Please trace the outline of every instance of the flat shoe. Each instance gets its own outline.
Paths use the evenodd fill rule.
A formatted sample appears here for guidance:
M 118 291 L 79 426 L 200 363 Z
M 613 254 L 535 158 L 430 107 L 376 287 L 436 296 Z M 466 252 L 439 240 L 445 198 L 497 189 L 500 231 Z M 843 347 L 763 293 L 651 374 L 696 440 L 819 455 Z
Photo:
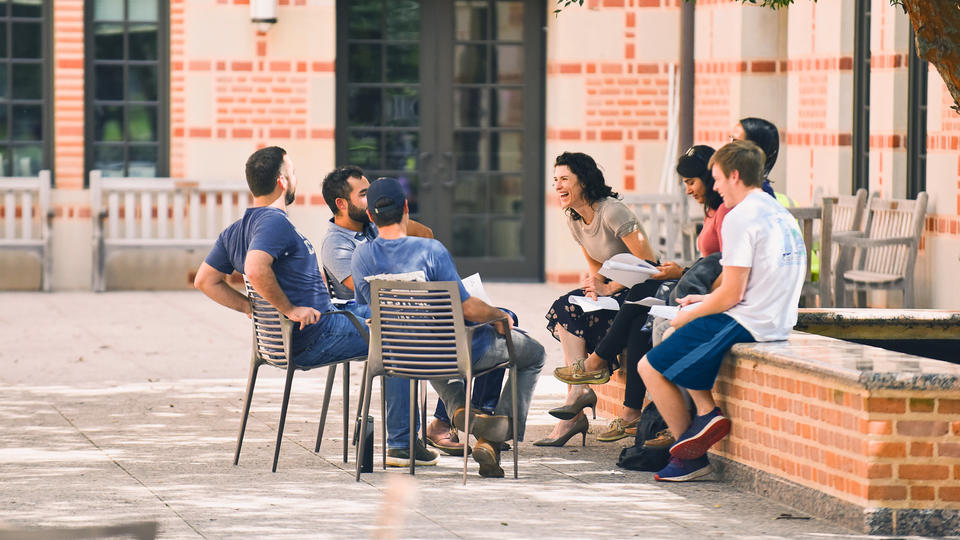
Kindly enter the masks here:
M 570 366 L 566 366 L 555 369 L 554 374 L 555 378 L 567 384 L 573 385 L 592 384 L 604 384 L 610 380 L 610 373 L 609 369 L 605 367 L 598 370 L 591 371 L 587 371 L 584 366 L 585 359 L 579 359 Z
M 638 418 L 631 422 L 626 422 L 623 418 L 617 417 L 608 425 L 608 430 L 598 435 L 597 440 L 601 442 L 612 442 L 628 437 L 627 428 L 635 428 L 639 422 L 639 418 Z

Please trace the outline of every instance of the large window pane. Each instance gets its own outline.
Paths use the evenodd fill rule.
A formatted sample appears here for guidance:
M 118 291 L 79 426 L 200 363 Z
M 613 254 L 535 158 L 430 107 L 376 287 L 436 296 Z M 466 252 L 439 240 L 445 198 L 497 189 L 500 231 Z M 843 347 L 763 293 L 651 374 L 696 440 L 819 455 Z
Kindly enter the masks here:
M 137 177 L 157 177 L 158 148 L 154 145 L 145 146 L 135 145 L 131 145 L 128 150 L 128 176 Z
M 524 98 L 522 89 L 497 89 L 493 91 L 493 104 L 491 118 L 492 125 L 499 127 L 520 127 L 523 125 L 524 107 Z
M 95 99 L 99 100 L 120 101 L 124 99 L 123 72 L 123 65 L 99 65 L 94 67 L 94 75 Z
M 104 176 L 124 176 L 124 150 L 122 146 L 110 145 L 97 145 L 94 150 L 94 162 L 91 168 L 101 170 Z
M 95 106 L 93 110 L 95 119 L 94 132 L 94 136 L 95 140 L 100 141 L 122 142 L 124 140 L 123 117 L 123 106 Z
M 128 7 L 129 11 L 128 18 L 130 21 L 145 22 L 154 22 L 158 20 L 158 4 L 157 0 L 128 0 Z
M 42 99 L 42 68 L 40 64 L 12 64 L 12 95 L 14 99 Z
M 0 105 L 0 141 L 5 140 L 9 137 L 8 126 L 8 114 L 9 108 L 5 105 Z
M 457 157 L 457 171 L 464 171 L 485 170 L 485 166 L 487 162 L 488 150 L 487 138 L 484 134 L 476 132 L 457 132 L 454 136 L 454 150 Z
M 349 47 L 349 76 L 348 78 L 350 82 L 381 82 L 381 45 L 377 44 L 351 44 Z
M 153 106 L 132 105 L 127 107 L 128 127 L 128 136 L 130 141 L 158 141 L 157 126 L 157 107 Z
M 41 23 L 11 22 L 12 32 L 12 57 L 24 59 L 37 59 L 42 58 L 42 28 Z
M 501 0 L 496 2 L 496 19 L 495 28 L 496 32 L 495 39 L 507 41 L 521 41 L 523 37 L 524 4 L 520 1 L 514 0 Z
M 381 122 L 381 90 L 378 88 L 352 88 L 348 90 L 347 103 L 348 121 L 351 126 L 379 126 Z
M 349 34 L 352 39 L 378 39 L 382 38 L 381 24 L 381 17 L 387 12 L 384 8 L 382 0 L 352 0 L 348 2 L 349 6 L 348 28 Z
M 129 85 L 128 94 L 126 99 L 130 101 L 156 101 L 158 96 L 157 68 L 153 66 L 130 66 L 128 69 L 128 77 Z
M 489 32 L 488 28 L 489 14 L 488 3 L 484 0 L 478 0 L 468 1 L 460 0 L 455 3 L 455 35 L 457 40 L 479 40 L 488 39 Z
M 4 63 L 0 63 L 0 98 L 7 98 L 9 94 L 8 93 L 8 78 L 7 74 L 8 70 L 8 65 Z
M 156 24 L 148 23 L 140 23 L 136 24 L 128 24 L 128 34 L 129 60 L 154 60 L 158 59 L 158 33 Z
M 386 48 L 387 56 L 386 75 L 386 82 L 396 83 L 400 82 L 411 83 L 419 82 L 419 47 L 416 45 L 388 45 Z
M 399 133 L 395 132 L 387 132 L 385 135 L 385 168 L 394 170 L 415 171 L 417 168 L 416 162 L 419 151 L 419 137 L 417 133 L 403 132 Z
M 521 258 L 523 255 L 523 222 L 519 219 L 491 219 L 490 224 L 490 230 L 491 246 L 490 255 L 494 257 L 511 258 Z
M 96 59 L 124 59 L 123 32 L 123 25 L 111 23 L 102 24 L 94 24 L 94 53 Z
M 419 39 L 420 17 L 419 0 L 389 0 L 389 15 L 386 19 L 386 38 L 397 40 L 414 40 Z
M 487 119 L 489 108 L 487 98 L 487 90 L 482 88 L 459 88 L 454 91 L 454 123 L 455 127 L 481 127 L 487 125 Z
M 509 45 L 507 46 L 497 46 L 495 50 L 494 62 L 496 82 L 501 83 L 523 83 L 524 52 L 523 47 Z
M 456 180 L 453 190 L 453 205 L 452 210 L 455 215 L 468 214 L 485 213 L 487 210 L 487 181 L 485 176 L 481 174 L 458 174 Z
M 523 169 L 522 161 L 523 155 L 523 133 L 519 131 L 514 132 L 490 133 L 491 148 L 490 157 L 491 161 L 489 166 L 491 170 L 512 171 L 521 172 Z
M 28 141 L 38 141 L 42 140 L 42 105 L 12 105 L 12 137 L 15 140 Z
M 8 176 L 12 176 L 11 167 L 10 153 L 8 147 L 0 146 L 0 175 Z
M 486 254 L 487 225 L 486 220 L 479 218 L 468 218 L 456 216 L 453 219 L 452 233 L 453 245 L 451 251 L 454 256 L 476 257 L 480 257 Z
M 499 175 L 493 176 L 490 180 L 490 212 L 499 214 L 523 215 L 523 177 L 520 175 Z
M 124 0 L 94 0 L 94 20 L 99 21 L 124 21 Z
M 351 132 L 349 136 L 348 147 L 348 162 L 364 169 L 376 169 L 380 168 L 380 137 L 378 132 Z
M 8 52 L 6 35 L 7 37 L 7 25 L 0 23 L 0 58 L 6 58 Z
M 43 151 L 42 146 L 38 145 L 31 145 L 27 146 L 16 146 L 12 147 L 13 173 L 14 176 L 36 176 L 42 167 Z
M 454 79 L 456 83 L 483 83 L 487 82 L 487 48 L 485 45 L 459 45 L 455 47 L 455 56 Z
M 43 16 L 43 9 L 42 0 L 14 0 L 10 3 L 12 4 L 11 15 L 15 17 L 30 17 L 39 18 Z
M 415 87 L 405 87 L 403 88 L 389 88 L 385 90 L 386 97 L 385 104 L 385 113 L 384 124 L 388 126 L 405 127 L 415 127 L 419 125 L 419 90 Z

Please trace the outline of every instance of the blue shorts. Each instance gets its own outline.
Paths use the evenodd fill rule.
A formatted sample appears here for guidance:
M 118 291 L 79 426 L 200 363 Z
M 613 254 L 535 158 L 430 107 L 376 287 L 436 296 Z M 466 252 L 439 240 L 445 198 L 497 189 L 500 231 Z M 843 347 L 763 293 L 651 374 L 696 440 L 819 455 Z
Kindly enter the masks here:
M 681 387 L 696 390 L 710 390 L 714 384 L 724 357 L 734 344 L 756 341 L 748 331 L 728 315 L 721 313 L 697 318 L 684 325 L 659 345 L 648 352 L 646 357 L 651 366 L 669 380 Z

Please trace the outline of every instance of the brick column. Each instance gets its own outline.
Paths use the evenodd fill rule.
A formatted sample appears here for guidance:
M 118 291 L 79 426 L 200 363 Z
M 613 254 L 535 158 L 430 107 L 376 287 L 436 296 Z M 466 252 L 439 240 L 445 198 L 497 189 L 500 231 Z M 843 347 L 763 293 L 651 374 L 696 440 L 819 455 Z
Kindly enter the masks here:
M 83 188 L 84 152 L 84 58 L 83 0 L 59 0 L 53 3 L 53 60 L 54 64 L 53 105 L 52 109 L 53 121 L 54 154 L 52 158 L 55 171 L 57 189 L 76 190 Z

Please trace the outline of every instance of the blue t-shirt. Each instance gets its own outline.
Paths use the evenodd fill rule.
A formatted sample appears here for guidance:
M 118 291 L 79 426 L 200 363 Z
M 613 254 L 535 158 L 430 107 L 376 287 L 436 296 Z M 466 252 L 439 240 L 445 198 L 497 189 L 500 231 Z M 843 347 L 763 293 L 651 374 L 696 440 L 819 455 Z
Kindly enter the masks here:
M 354 291 L 342 283 L 351 276 L 351 263 L 353 253 L 358 245 L 375 239 L 378 235 L 376 226 L 372 223 L 365 224 L 362 231 L 358 232 L 339 226 L 331 218 L 328 230 L 321 247 L 321 260 L 332 292 L 335 298 L 351 301 L 354 297 Z
M 280 287 L 293 305 L 311 307 L 321 312 L 326 312 L 334 309 L 320 273 L 314 249 L 308 239 L 298 232 L 283 210 L 272 207 L 256 207 L 247 209 L 243 217 L 231 225 L 221 233 L 205 262 L 218 271 L 229 274 L 235 270 L 244 274 L 244 261 L 249 250 L 261 250 L 274 257 L 272 268 Z M 294 326 L 292 337 L 292 353 L 297 355 L 318 339 L 331 319 L 322 317 L 319 323 L 307 326 L 301 331 L 298 324 Z
M 379 237 L 371 241 L 359 245 L 354 252 L 351 268 L 354 279 L 355 297 L 358 304 L 365 305 L 370 303 L 370 286 L 365 278 L 369 276 L 424 271 L 427 281 L 455 281 L 459 287 L 461 302 L 470 297 L 461 281 L 451 256 L 444 246 L 438 240 L 415 237 L 407 237 L 390 240 Z M 480 358 L 491 344 L 493 339 L 493 330 L 488 326 L 476 330 L 474 335 L 471 348 L 474 360 Z

